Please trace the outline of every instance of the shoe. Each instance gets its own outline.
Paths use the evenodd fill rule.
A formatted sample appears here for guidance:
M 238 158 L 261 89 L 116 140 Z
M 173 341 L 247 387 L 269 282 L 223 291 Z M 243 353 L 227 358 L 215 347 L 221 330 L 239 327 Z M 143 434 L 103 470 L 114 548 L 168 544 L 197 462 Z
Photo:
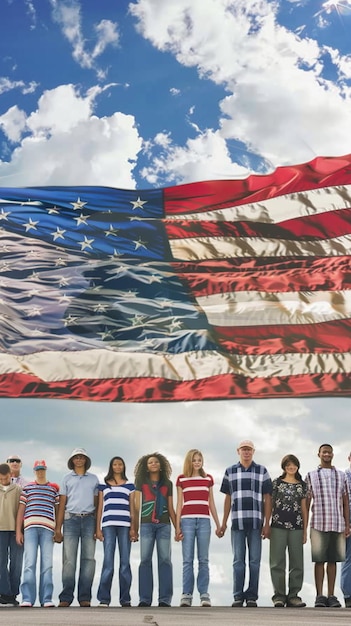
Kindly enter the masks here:
M 24 601 L 24 603 L 23 601 L 20 605 L 20 607 L 26 608 L 29 608 L 33 606 L 32 603 Z
M 191 607 L 192 605 L 192 596 L 188 594 L 183 594 L 181 598 L 180 607 Z
M 234 608 L 238 607 L 242 607 L 243 605 L 243 600 L 239 599 L 234 599 L 234 600 L 231 606 Z
M 121 606 L 123 608 L 127 607 L 131 607 L 131 603 L 129 602 L 125 602 L 127 603 L 122 603 Z
M 5 595 L 1 594 L 0 597 L 0 604 L 5 605 L 18 606 L 19 604 L 20 603 L 16 600 L 15 596 Z
M 159 602 L 158 606 L 161 607 L 166 608 L 170 608 L 171 606 L 171 605 L 165 602 Z
M 48 601 L 41 605 L 44 608 L 50 608 L 55 607 L 55 605 L 52 601 Z
M 144 602 L 140 601 L 142 602 L 139 602 L 138 607 L 150 607 L 151 605 L 151 603 Z
M 58 605 L 59 608 L 65 608 L 69 607 L 71 603 L 66 601 L 60 601 Z
M 333 596 L 329 596 L 327 600 L 327 606 L 333 608 L 339 608 L 341 607 L 341 603 L 339 601 L 336 596 L 332 595 Z
M 257 608 L 257 602 L 256 600 L 248 599 L 250 600 L 246 600 L 246 607 L 251 608 Z
M 85 608 L 90 608 L 91 604 L 90 601 L 80 601 L 79 603 L 80 607 Z
M 345 604 L 345 608 L 351 608 L 351 597 L 346 597 L 344 598 Z
M 205 597 L 202 598 L 200 597 L 201 606 L 204 607 L 211 607 L 211 602 L 210 598 L 205 596 Z
M 285 602 L 284 600 L 280 598 L 276 598 L 273 602 L 275 608 L 284 608 L 285 606 Z
M 101 603 L 103 602 L 99 603 L 99 607 L 102 608 L 108 608 L 109 606 L 109 604 L 105 603 Z
M 321 595 L 316 597 L 315 606 L 314 604 L 315 608 L 317 608 L 326 607 L 328 604 L 328 598 L 325 596 Z
M 294 597 L 288 598 L 287 605 L 287 607 L 291 607 L 300 608 L 306 607 L 306 603 L 302 601 L 300 597 L 296 596 Z

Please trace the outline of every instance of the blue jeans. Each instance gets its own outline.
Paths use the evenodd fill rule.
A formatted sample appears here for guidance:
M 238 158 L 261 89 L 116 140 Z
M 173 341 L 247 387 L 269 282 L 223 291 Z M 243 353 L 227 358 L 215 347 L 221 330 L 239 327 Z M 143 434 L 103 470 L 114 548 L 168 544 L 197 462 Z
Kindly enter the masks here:
M 71 603 L 73 601 L 75 585 L 78 546 L 80 540 L 80 563 L 78 583 L 78 602 L 91 601 L 91 591 L 95 570 L 95 541 L 94 537 L 95 529 L 95 514 L 83 516 L 70 514 L 68 518 L 64 520 L 63 529 L 63 560 L 62 579 L 63 589 L 59 596 L 60 601 Z
M 261 538 L 261 529 L 253 529 L 249 530 L 231 530 L 232 547 L 234 556 L 233 563 L 233 595 L 235 600 L 257 600 L 258 596 L 258 589 L 262 539 Z M 246 562 L 246 546 L 248 547 L 249 557 L 249 583 L 247 588 L 244 592 Z
M 19 587 L 22 569 L 23 551 L 23 546 L 19 546 L 16 542 L 16 538 L 15 531 L 0 531 L 0 593 L 1 595 L 15 598 L 19 592 Z
M 197 546 L 198 567 L 197 586 L 200 596 L 208 596 L 209 576 L 209 548 L 211 529 L 209 518 L 181 518 L 181 529 L 184 537 L 182 543 L 183 567 L 183 594 L 192 596 L 194 588 L 194 561 L 195 541 Z
M 139 580 L 139 595 L 140 601 L 152 605 L 153 587 L 152 557 L 155 541 L 157 550 L 158 564 L 159 594 L 159 602 L 171 604 L 173 592 L 173 582 L 171 556 L 171 525 L 164 523 L 142 523 L 140 527 L 140 551 Z
M 29 602 L 34 606 L 37 594 L 36 573 L 36 568 L 38 549 L 40 547 L 40 568 L 39 591 L 39 601 L 41 605 L 52 601 L 53 587 L 53 549 L 54 545 L 53 540 L 53 532 L 46 528 L 42 527 L 30 527 L 24 530 L 24 567 L 21 587 L 22 601 Z
M 340 586 L 343 594 L 345 598 L 351 597 L 351 537 L 346 538 L 346 552 L 345 561 L 341 565 Z
M 107 526 L 102 529 L 104 539 L 103 544 L 104 556 L 99 587 L 97 594 L 98 601 L 105 604 L 110 604 L 111 600 L 111 588 L 114 571 L 114 561 L 116 542 L 118 539 L 119 557 L 119 578 L 120 604 L 129 603 L 131 599 L 130 594 L 130 590 L 132 578 L 130 563 L 130 558 L 131 544 L 129 534 L 130 528 L 122 526 Z

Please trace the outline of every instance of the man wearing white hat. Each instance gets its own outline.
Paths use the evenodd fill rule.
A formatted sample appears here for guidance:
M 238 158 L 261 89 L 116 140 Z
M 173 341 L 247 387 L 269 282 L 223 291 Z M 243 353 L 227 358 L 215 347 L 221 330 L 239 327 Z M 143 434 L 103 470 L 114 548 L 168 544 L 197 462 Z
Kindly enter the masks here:
M 221 533 L 225 533 L 227 520 L 230 513 L 232 522 L 231 539 L 234 556 L 233 565 L 233 607 L 242 607 L 246 601 L 246 607 L 257 607 L 259 575 L 261 556 L 261 539 L 269 536 L 269 525 L 272 505 L 271 501 L 272 487 L 272 482 L 266 468 L 254 462 L 253 457 L 255 450 L 253 442 L 249 440 L 244 440 L 238 445 L 239 462 L 231 467 L 227 468 L 221 486 L 221 490 L 225 495 L 224 512 Z M 249 559 L 249 582 L 245 591 L 246 549 L 248 547 Z
M 98 479 L 96 475 L 87 471 L 91 465 L 91 460 L 84 448 L 75 448 L 68 460 L 67 466 L 71 471 L 64 476 L 60 492 L 55 535 L 55 541 L 59 543 L 63 541 L 63 560 L 62 579 L 63 589 L 59 596 L 59 607 L 67 607 L 71 605 L 74 595 L 78 546 L 80 542 L 80 563 L 78 583 L 78 600 L 81 607 L 90 607 L 92 585 L 95 572 L 95 514 L 98 491 Z

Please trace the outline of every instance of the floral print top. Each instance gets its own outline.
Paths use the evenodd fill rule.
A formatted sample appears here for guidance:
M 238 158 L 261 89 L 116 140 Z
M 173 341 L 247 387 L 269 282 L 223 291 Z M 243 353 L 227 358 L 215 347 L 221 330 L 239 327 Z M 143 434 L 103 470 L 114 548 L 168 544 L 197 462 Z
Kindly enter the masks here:
M 290 530 L 303 529 L 303 521 L 301 511 L 301 500 L 307 497 L 307 486 L 305 482 L 294 483 L 286 482 L 280 477 L 273 480 L 272 507 L 272 519 L 271 526 L 274 528 L 281 528 Z

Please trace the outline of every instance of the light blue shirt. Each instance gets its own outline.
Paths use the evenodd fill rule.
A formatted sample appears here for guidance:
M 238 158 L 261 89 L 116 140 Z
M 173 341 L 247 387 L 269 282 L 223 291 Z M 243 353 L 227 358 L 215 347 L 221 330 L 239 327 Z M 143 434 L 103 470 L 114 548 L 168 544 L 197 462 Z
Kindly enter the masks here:
M 95 510 L 94 498 L 98 493 L 98 486 L 99 482 L 96 475 L 88 472 L 82 475 L 78 474 L 73 470 L 64 476 L 59 494 L 67 497 L 66 506 L 65 510 L 69 513 L 93 513 Z

